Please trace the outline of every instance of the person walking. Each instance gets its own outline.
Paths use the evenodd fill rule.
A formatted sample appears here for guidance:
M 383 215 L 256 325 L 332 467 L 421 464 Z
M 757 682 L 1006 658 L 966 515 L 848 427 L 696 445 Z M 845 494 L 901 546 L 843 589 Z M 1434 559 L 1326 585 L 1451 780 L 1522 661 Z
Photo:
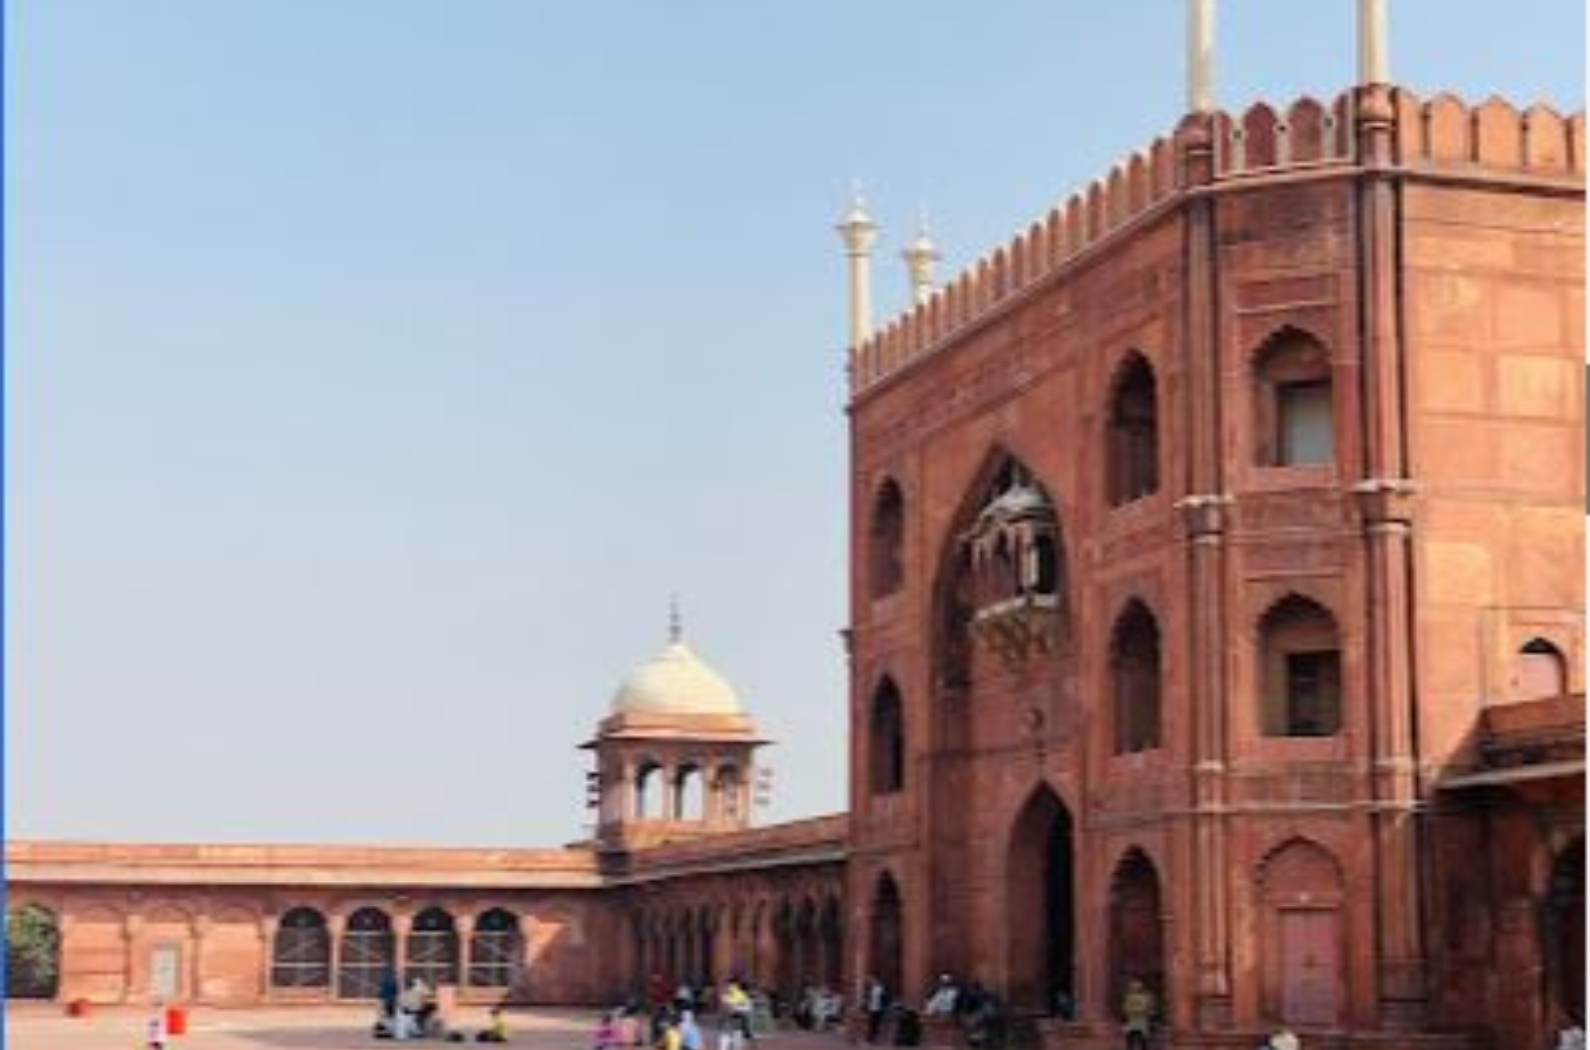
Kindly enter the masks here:
M 866 1016 L 866 1043 L 875 1045 L 880 1038 L 883 1024 L 889 1004 L 888 990 L 876 976 L 869 975 L 866 979 L 863 990 L 863 1006 Z

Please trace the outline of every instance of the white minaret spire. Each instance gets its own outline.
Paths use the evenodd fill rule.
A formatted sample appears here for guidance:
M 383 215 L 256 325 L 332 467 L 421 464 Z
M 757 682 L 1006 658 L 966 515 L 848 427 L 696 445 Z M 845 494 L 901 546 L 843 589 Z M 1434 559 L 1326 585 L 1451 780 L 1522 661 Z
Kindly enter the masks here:
M 1390 83 L 1389 37 L 1387 0 L 1358 0 L 1358 37 L 1359 83 L 1363 85 Z
M 836 227 L 844 242 L 849 265 L 850 314 L 849 319 L 850 346 L 858 347 L 870 336 L 872 327 L 871 284 L 871 251 L 879 228 L 867 213 L 859 182 L 853 184 L 852 205 Z
M 933 293 L 934 285 L 934 265 L 942 256 L 929 235 L 927 211 L 924 205 L 919 210 L 917 237 L 901 254 L 906 264 L 913 302 L 919 305 L 927 302 Z
M 1186 105 L 1189 113 L 1206 113 L 1214 110 L 1214 74 L 1215 0 L 1188 0 L 1187 17 L 1187 94 Z

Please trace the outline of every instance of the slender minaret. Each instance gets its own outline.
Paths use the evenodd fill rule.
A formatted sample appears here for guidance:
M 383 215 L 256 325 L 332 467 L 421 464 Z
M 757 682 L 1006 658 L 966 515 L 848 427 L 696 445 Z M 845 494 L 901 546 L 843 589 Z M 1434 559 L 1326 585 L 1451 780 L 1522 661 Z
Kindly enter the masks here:
M 854 189 L 850 208 L 836 227 L 844 242 L 849 264 L 850 309 L 849 324 L 850 345 L 857 348 L 870 336 L 872 325 L 871 290 L 871 251 L 879 228 L 868 215 L 858 184 Z
M 1191 113 L 1207 113 L 1215 109 L 1213 59 L 1215 31 L 1215 0 L 1188 0 L 1187 17 L 1187 110 Z
M 917 237 L 901 254 L 906 264 L 913 302 L 920 305 L 928 301 L 934 290 L 934 265 L 942 256 L 929 235 L 926 209 L 922 208 L 919 214 Z
M 1358 76 L 1360 85 L 1390 84 L 1389 38 L 1387 0 L 1358 0 Z

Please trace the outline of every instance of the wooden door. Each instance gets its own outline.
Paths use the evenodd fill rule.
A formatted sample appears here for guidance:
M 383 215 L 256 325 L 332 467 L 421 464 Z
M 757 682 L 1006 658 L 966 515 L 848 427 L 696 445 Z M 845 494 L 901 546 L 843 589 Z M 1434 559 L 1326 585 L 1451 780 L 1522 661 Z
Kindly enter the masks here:
M 1338 1020 L 1342 980 L 1338 913 L 1333 910 L 1285 910 L 1280 913 L 1281 1011 L 1283 1020 L 1297 1026 L 1334 1027 Z

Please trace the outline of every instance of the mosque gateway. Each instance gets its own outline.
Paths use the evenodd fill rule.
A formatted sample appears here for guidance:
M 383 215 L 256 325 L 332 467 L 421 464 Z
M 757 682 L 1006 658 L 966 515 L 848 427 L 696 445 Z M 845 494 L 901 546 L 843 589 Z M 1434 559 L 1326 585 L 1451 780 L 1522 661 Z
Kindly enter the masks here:
M 924 228 L 905 249 L 911 308 L 881 326 L 873 321 L 871 264 L 883 234 L 859 198 L 840 221 L 851 292 L 850 800 L 847 813 L 764 827 L 753 824 L 760 732 L 735 691 L 673 627 L 663 649 L 624 680 L 588 742 L 595 835 L 569 848 L 489 850 L 8 842 L 10 919 L 52 929 L 59 967 L 44 981 L 13 972 L 9 994 L 94 1002 L 291 1003 L 371 999 L 385 970 L 420 973 L 474 1003 L 602 1004 L 644 992 L 650 981 L 720 984 L 735 974 L 790 1001 L 809 985 L 834 988 L 851 1007 L 869 975 L 915 1006 L 941 974 L 981 985 L 1005 1004 L 1012 1046 L 1115 1047 L 1126 986 L 1141 981 L 1161 1003 L 1170 1046 L 1247 1050 L 1281 1024 L 1313 1046 L 1525 1050 L 1583 1012 L 1583 271 L 1584 117 L 1414 95 L 1391 80 L 1384 0 L 1361 0 L 1359 84 L 1337 97 L 1219 110 L 1211 78 L 1213 0 L 1189 0 L 1187 114 L 1178 125 L 944 284 L 933 279 L 939 252 Z M 954 1024 L 928 1024 L 929 1044 L 959 1045 Z

